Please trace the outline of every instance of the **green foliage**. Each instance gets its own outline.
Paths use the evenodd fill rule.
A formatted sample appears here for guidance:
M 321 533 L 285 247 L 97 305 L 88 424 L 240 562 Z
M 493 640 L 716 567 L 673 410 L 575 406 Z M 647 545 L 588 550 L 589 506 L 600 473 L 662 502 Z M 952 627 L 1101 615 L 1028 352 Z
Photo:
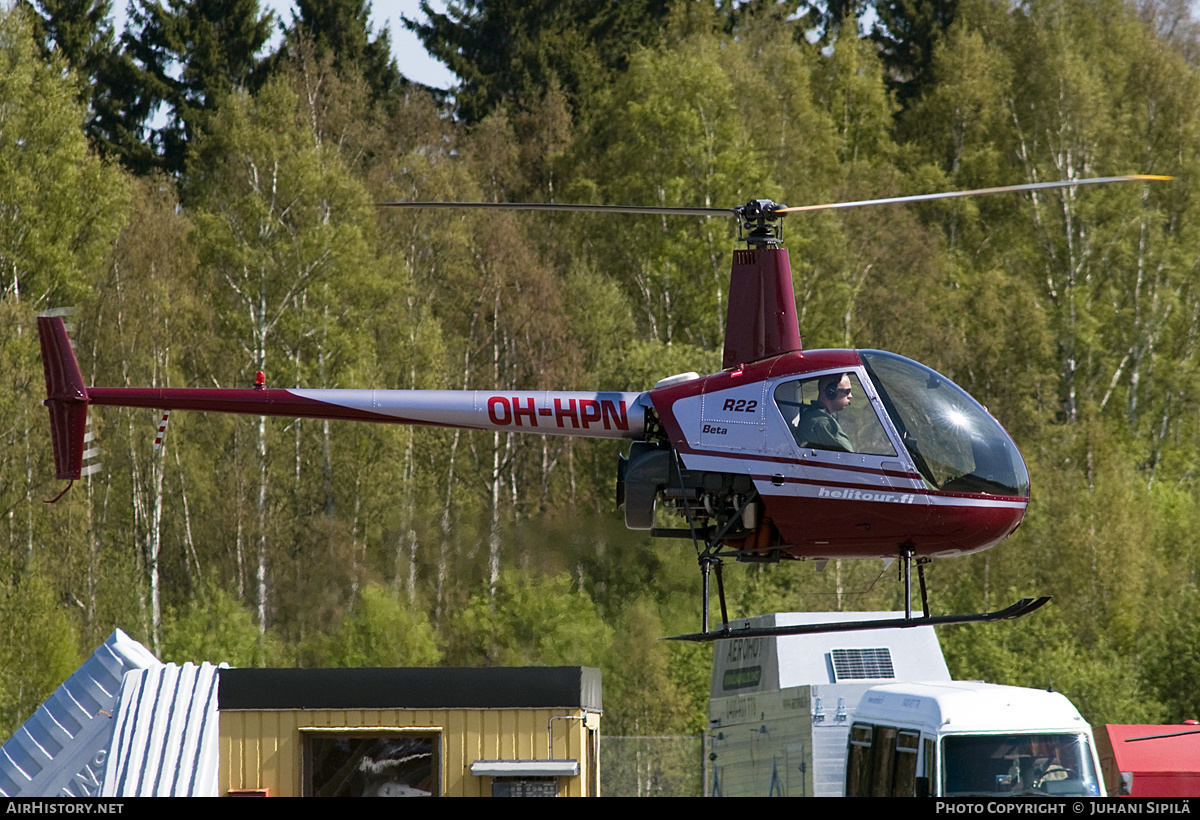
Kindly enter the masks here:
M 455 95 L 457 111 L 469 122 L 477 122 L 502 105 L 524 105 L 555 82 L 565 89 L 576 110 L 585 110 L 613 73 L 624 70 L 628 56 L 640 46 L 652 44 L 672 3 L 659 0 L 613 3 L 596 0 L 566 4 L 544 0 L 471 0 L 451 7 L 446 14 L 436 13 L 426 1 L 420 5 L 428 23 L 405 19 L 405 25 L 419 36 L 427 51 L 457 74 L 462 82 Z
M 88 270 L 98 264 L 122 224 L 126 191 L 123 179 L 89 155 L 82 127 L 87 111 L 76 99 L 76 90 L 59 65 L 44 63 L 37 58 L 26 14 L 20 11 L 0 12 L 0 270 L 0 298 L 18 298 L 42 308 L 72 303 L 85 295 Z
M 706 662 L 691 675 L 675 661 L 682 657 L 702 657 L 707 660 L 708 652 L 695 653 L 695 646 L 684 647 L 660 640 L 664 628 L 651 603 L 643 599 L 629 603 L 616 622 L 611 656 L 603 671 L 605 713 L 603 723 L 606 744 L 614 744 L 620 751 L 607 757 L 603 774 L 608 792 L 646 796 L 689 796 L 701 792 L 695 758 L 696 748 L 690 741 L 704 728 L 711 664 Z M 688 684 L 702 683 L 703 695 L 696 699 Z
M 0 584 L 0 622 L 3 626 L 3 638 L 0 642 L 0 736 L 7 737 L 68 677 L 82 661 L 78 648 L 79 637 L 74 618 L 58 599 L 51 586 L 40 573 L 30 572 Z
M 1194 616 L 1199 598 L 1194 573 L 1188 584 L 1164 602 L 1164 615 L 1150 635 L 1145 656 L 1146 678 L 1163 703 L 1164 722 L 1177 723 L 1194 719 L 1200 712 L 1200 701 L 1194 684 L 1200 671 L 1200 628 Z
M 1004 140 L 1012 138 L 1007 125 L 1010 118 L 1006 96 L 1013 79 L 1014 69 L 1003 50 L 987 41 L 982 34 L 960 19 L 939 41 L 932 55 L 930 70 L 938 81 L 904 111 L 903 127 L 921 146 L 931 150 L 931 159 L 947 173 L 964 182 L 995 179 L 1007 166 Z M 970 228 L 971 220 L 961 219 L 964 228 Z
M 660 644 L 655 637 L 697 629 L 699 580 L 692 545 L 626 532 L 612 498 L 615 444 L 417 428 L 175 414 L 163 455 L 153 455 L 154 412 L 91 408 L 104 466 L 55 505 L 51 462 L 33 322 L 37 310 L 78 300 L 76 348 L 90 383 L 141 385 L 247 385 L 260 367 L 274 387 L 647 389 L 667 374 L 719 368 L 732 228 L 714 219 L 385 211 L 371 204 L 391 200 L 542 200 L 729 207 L 760 196 L 798 204 L 1133 171 L 1194 175 L 1200 168 L 1200 78 L 1178 35 L 1164 36 L 1118 0 L 1005 5 L 985 0 L 884 4 L 887 50 L 856 33 L 855 2 L 826 4 L 821 22 L 794 3 L 463 3 L 421 32 L 461 76 L 451 100 L 397 85 L 364 3 L 302 4 L 283 55 L 263 61 L 266 18 L 252 1 L 141 3 L 123 57 L 109 52 L 101 2 L 43 2 L 42 54 L 24 11 L 0 15 L 0 491 L 4 622 L 10 632 L 0 689 L 4 726 L 14 725 L 116 624 L 149 643 L 160 619 L 165 657 L 251 664 L 590 664 L 605 669 L 608 731 L 687 733 L 703 726 L 711 649 Z M 1053 594 L 1053 605 L 1019 623 L 946 630 L 943 637 L 956 675 L 1064 690 L 1093 722 L 1195 718 L 1195 630 L 1200 422 L 1200 221 L 1187 183 L 1119 186 L 788 217 L 787 232 L 805 346 L 878 346 L 928 362 L 977 395 L 1012 432 L 1029 462 L 1034 497 L 1022 528 L 999 548 L 928 568 L 937 612 L 991 610 L 1020 595 Z M 836 561 L 819 573 L 810 564 L 726 567 L 733 612 L 898 608 L 899 584 L 875 562 Z M 179 178 L 129 180 L 88 153 L 86 134 L 142 171 L 166 159 Z M 167 131 L 146 137 L 150 107 L 167 102 Z
M 960 0 L 879 0 L 873 4 L 878 20 L 872 33 L 872 39 L 877 43 L 890 76 L 890 81 L 902 103 L 906 103 L 920 96 L 923 91 L 931 85 L 930 70 L 935 51 L 945 32 L 955 20 Z
M 605 666 L 605 731 L 615 735 L 672 735 L 696 730 L 696 713 L 686 691 L 670 673 L 671 650 L 668 643 L 660 640 L 663 635 L 663 625 L 650 603 L 644 600 L 636 600 L 626 606 L 615 624 L 611 658 Z M 646 698 L 643 693 L 654 692 L 654 698 Z
M 165 5 L 154 0 L 143 0 L 131 5 L 131 21 L 137 32 L 126 33 L 125 51 L 132 61 L 129 73 L 133 74 L 129 128 L 148 128 L 157 104 L 166 104 L 170 121 L 156 133 L 157 166 L 177 175 L 184 170 L 193 141 L 208 127 L 210 118 L 224 98 L 237 91 L 255 91 L 264 81 L 266 72 L 262 52 L 271 34 L 274 13 L 261 14 L 258 0 L 169 0 Z
M 1081 639 L 1072 623 L 1053 610 L 1032 615 L 1016 629 L 1005 623 L 973 627 L 955 627 L 953 635 L 943 634 L 942 639 L 949 669 L 955 679 L 984 681 L 1033 688 L 1050 688 L 1067 696 L 1089 724 L 1118 723 L 1156 723 L 1164 720 L 1166 712 L 1144 680 L 1139 658 L 1119 651 L 1106 642 Z M 1010 597 L 1016 597 L 1016 590 L 1010 590 Z
M 601 618 L 586 593 L 577 589 L 568 575 L 541 576 L 528 572 L 509 570 L 502 573 L 493 595 L 485 589 L 475 593 L 453 620 L 447 664 L 460 666 L 601 665 L 613 638 L 613 630 Z
M 274 79 L 255 98 L 240 93 L 229 100 L 195 150 L 203 156 L 191 176 L 188 195 L 196 204 L 196 244 L 203 267 L 217 280 L 208 285 L 233 309 L 222 312 L 250 356 L 240 377 L 249 383 L 254 369 L 266 369 L 268 354 L 276 361 L 290 357 L 280 343 L 312 347 L 324 341 L 331 329 L 327 321 L 321 332 L 304 340 L 279 338 L 291 334 L 308 334 L 308 328 L 290 326 L 293 313 L 306 312 L 308 289 L 316 283 L 329 284 L 353 269 L 358 275 L 358 285 L 372 286 L 367 195 L 332 152 L 317 144 L 297 120 L 297 98 L 284 80 Z M 312 315 L 326 313 L 319 300 L 351 296 L 350 292 L 313 293 Z
M 573 183 L 573 198 L 590 201 L 725 207 L 774 192 L 749 140 L 750 124 L 739 117 L 735 88 L 722 63 L 722 45 L 711 38 L 692 37 L 661 51 L 644 50 L 634 55 L 629 69 L 614 85 L 594 133 L 580 142 L 576 162 L 587 164 L 586 172 Z M 669 345 L 682 344 L 709 349 L 720 348 L 725 322 L 729 226 L 690 218 L 622 220 L 607 217 L 589 222 L 597 248 L 596 263 L 601 269 L 617 271 L 639 326 L 649 337 Z
M 414 608 L 404 606 L 394 593 L 383 586 L 371 584 L 364 589 L 340 627 L 322 639 L 323 651 L 316 664 L 343 667 L 418 667 L 439 665 L 443 653 L 437 648 L 435 632 L 424 613 Z
M 110 19 L 112 0 L 39 0 L 35 7 L 41 11 L 31 15 L 44 57 L 48 60 L 54 55 L 66 63 L 78 85 L 78 98 L 91 104 L 85 129 L 93 146 L 102 145 L 104 132 L 109 128 L 108 118 L 113 112 L 110 106 L 114 70 L 120 61 L 117 40 Z M 23 0 L 17 6 L 22 7 L 27 4 Z
M 122 52 L 110 18 L 113 7 L 112 0 L 38 0 L 35 5 L 19 0 L 17 7 L 30 6 L 39 10 L 32 16 L 36 35 L 46 60 L 60 59 L 66 63 L 76 84 L 78 98 L 88 105 L 87 121 L 84 128 L 92 148 L 106 158 L 117 156 L 129 160 L 130 168 L 149 151 L 130 130 L 132 123 L 127 110 L 138 102 L 129 98 L 133 91 L 128 86 L 134 65 Z
M 207 586 L 178 609 L 169 611 L 165 621 L 161 660 L 178 663 L 207 661 L 215 664 L 226 663 L 234 667 L 256 667 L 279 662 L 278 651 L 270 641 L 262 642 L 252 613 L 220 587 Z
M 149 148 L 142 143 L 136 131 L 152 106 L 151 101 L 135 99 L 136 91 L 132 88 L 134 65 L 127 55 L 122 53 L 118 33 L 114 31 L 110 17 L 113 10 L 112 0 L 38 0 L 34 7 L 41 11 L 33 17 L 36 34 L 46 59 L 62 59 L 69 68 L 76 85 L 78 98 L 89 106 L 84 130 L 94 150 L 105 158 L 118 158 L 125 162 L 127 167 L 149 167 Z M 21 0 L 17 7 L 33 5 Z M 132 113 L 140 107 L 140 115 Z
M 373 102 L 395 102 L 403 80 L 391 54 L 390 36 L 387 29 L 372 39 L 369 20 L 370 4 L 364 0 L 297 0 L 298 14 L 293 14 L 293 22 L 287 34 L 289 51 L 297 51 L 303 38 L 311 38 L 316 58 L 330 57 L 334 67 L 347 76 L 361 76 L 370 90 L 370 97 Z

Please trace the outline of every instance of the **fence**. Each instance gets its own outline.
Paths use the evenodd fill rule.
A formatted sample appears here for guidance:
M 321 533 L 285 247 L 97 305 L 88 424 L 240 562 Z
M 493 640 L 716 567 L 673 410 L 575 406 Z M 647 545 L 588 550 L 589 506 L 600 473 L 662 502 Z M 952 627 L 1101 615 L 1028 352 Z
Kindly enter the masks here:
M 603 736 L 601 743 L 601 795 L 621 797 L 691 797 L 703 795 L 704 774 L 703 743 L 701 735 L 687 736 Z

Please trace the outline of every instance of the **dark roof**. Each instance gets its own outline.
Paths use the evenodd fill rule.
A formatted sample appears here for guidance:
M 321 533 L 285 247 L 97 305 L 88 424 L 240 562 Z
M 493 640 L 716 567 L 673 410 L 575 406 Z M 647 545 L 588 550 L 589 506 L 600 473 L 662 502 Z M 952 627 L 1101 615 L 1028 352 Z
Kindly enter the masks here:
M 455 668 L 220 669 L 218 696 L 218 710 L 295 709 L 426 709 L 449 708 L 581 708 L 601 712 L 601 674 L 599 668 L 575 667 Z

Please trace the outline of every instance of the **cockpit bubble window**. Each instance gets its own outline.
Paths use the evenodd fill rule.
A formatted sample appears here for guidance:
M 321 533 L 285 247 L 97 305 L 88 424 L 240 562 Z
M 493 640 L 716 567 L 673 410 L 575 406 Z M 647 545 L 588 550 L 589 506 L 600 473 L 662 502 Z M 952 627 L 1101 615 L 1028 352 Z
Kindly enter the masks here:
M 1028 473 L 1022 458 L 1011 438 L 983 407 L 949 379 L 914 361 L 882 351 L 862 350 L 859 354 L 890 418 L 917 467 L 933 488 L 949 492 L 1018 496 L 1028 497 L 1029 489 Z
M 843 374 L 830 374 L 816 378 L 781 382 L 774 392 L 775 401 L 797 444 L 805 448 L 876 455 L 896 456 L 895 451 L 857 375 L 851 372 Z

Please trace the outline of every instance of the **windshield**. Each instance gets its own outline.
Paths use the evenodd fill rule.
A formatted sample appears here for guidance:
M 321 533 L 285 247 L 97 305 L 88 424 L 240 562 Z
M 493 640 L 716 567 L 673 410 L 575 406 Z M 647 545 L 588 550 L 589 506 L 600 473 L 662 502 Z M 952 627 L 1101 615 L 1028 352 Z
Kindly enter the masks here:
M 951 735 L 942 739 L 942 796 L 1098 796 L 1100 792 L 1089 743 L 1086 734 L 1056 734 L 1004 735 Z
M 914 361 L 882 351 L 862 350 L 860 354 L 890 418 L 918 469 L 933 488 L 949 492 L 1018 496 L 1027 497 L 1029 489 L 1028 475 L 1022 458 L 1011 438 L 983 407 L 949 379 Z

